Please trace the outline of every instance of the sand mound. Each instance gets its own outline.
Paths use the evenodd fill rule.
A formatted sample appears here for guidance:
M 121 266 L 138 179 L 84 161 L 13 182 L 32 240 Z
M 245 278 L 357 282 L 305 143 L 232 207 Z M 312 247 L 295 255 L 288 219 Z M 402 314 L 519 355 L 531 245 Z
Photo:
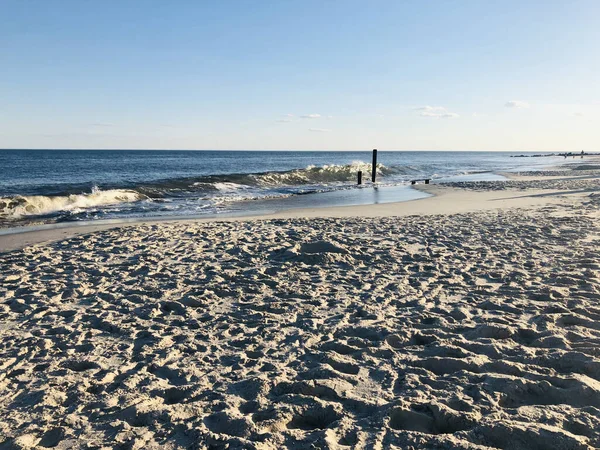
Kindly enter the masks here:
M 272 253 L 272 258 L 275 260 L 306 264 L 307 265 L 327 265 L 339 263 L 352 264 L 354 260 L 347 248 L 342 244 L 331 241 L 323 240 L 315 240 L 317 241 L 303 242 L 287 247 L 279 249 Z

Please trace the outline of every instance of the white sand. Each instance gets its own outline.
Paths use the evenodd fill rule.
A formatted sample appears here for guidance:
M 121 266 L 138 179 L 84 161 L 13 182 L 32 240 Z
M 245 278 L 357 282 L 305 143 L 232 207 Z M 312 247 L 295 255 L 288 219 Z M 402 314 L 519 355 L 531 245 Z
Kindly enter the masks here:
M 597 176 L 574 180 L 536 178 L 511 181 L 510 191 L 497 183 L 469 183 L 429 187 L 438 197 L 408 203 L 331 209 L 318 220 L 314 210 L 289 212 L 286 219 L 138 224 L 99 231 L 0 255 L 0 448 L 52 447 L 59 448 L 433 448 L 587 449 L 600 446 L 600 187 Z M 28 235 L 31 242 L 51 241 L 61 236 Z

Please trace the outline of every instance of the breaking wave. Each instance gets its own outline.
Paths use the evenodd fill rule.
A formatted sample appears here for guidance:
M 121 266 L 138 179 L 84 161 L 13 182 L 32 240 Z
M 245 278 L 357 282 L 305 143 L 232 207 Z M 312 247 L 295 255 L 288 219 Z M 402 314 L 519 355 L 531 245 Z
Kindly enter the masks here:
M 101 190 L 97 188 L 93 188 L 91 193 L 73 194 L 62 196 L 19 196 L 4 198 L 0 198 L 0 217 L 17 219 L 26 216 L 33 216 L 48 215 L 54 213 L 68 211 L 75 211 L 102 206 L 112 205 L 137 201 L 146 197 L 132 190 L 113 189 L 111 190 Z
M 372 165 L 364 162 L 356 161 L 350 164 L 340 165 L 309 166 L 304 169 L 299 169 L 282 172 L 274 172 L 251 175 L 249 176 L 259 183 L 269 185 L 296 184 L 325 183 L 332 182 L 355 181 L 357 176 L 357 171 L 363 171 L 365 174 L 370 173 Z M 393 172 L 382 164 L 377 164 L 377 170 L 378 174 L 382 175 Z
M 187 187 L 191 186 L 217 190 L 236 188 L 286 186 L 313 184 L 323 184 L 339 182 L 356 182 L 357 171 L 363 171 L 365 175 L 371 171 L 372 164 L 356 161 L 350 164 L 338 165 L 309 166 L 303 169 L 295 169 L 287 171 L 280 171 L 256 173 L 241 173 L 235 174 L 213 175 L 191 179 L 167 180 L 155 183 L 154 186 L 159 186 L 177 188 L 186 188 L 186 180 L 191 182 Z M 391 169 L 381 164 L 377 164 L 377 173 L 383 176 L 387 174 L 396 173 L 398 169 Z
M 357 161 L 346 165 L 309 166 L 303 169 L 297 169 L 286 171 L 279 171 L 256 173 L 242 173 L 211 175 L 197 177 L 160 180 L 135 186 L 135 190 L 151 198 L 156 198 L 186 196 L 193 193 L 228 193 L 252 190 L 271 189 L 311 185 L 320 186 L 328 186 L 356 181 L 358 171 L 362 170 L 366 179 L 371 170 L 371 164 Z M 388 168 L 381 164 L 377 164 L 377 171 L 380 176 L 399 173 L 398 170 L 406 170 L 406 168 Z

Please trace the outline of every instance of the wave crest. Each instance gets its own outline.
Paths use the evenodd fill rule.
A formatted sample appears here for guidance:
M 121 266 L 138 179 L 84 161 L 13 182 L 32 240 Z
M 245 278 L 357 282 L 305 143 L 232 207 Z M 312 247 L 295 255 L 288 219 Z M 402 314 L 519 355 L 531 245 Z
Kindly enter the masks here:
M 334 182 L 355 181 L 359 170 L 366 174 L 371 172 L 372 164 L 361 162 L 363 161 L 355 161 L 350 164 L 342 165 L 329 165 L 317 166 L 311 165 L 303 169 L 298 169 L 282 172 L 272 172 L 250 175 L 257 183 L 267 185 L 290 185 Z M 376 169 L 378 174 L 383 175 L 388 172 L 387 167 L 382 164 L 377 164 Z
M 19 196 L 4 198 L 0 198 L 0 217 L 16 219 L 26 216 L 37 216 L 50 214 L 67 211 L 74 211 L 91 208 L 99 206 L 105 206 L 137 201 L 146 198 L 141 194 L 131 190 L 115 189 L 103 191 L 97 188 L 93 188 L 91 193 L 75 194 L 63 196 Z

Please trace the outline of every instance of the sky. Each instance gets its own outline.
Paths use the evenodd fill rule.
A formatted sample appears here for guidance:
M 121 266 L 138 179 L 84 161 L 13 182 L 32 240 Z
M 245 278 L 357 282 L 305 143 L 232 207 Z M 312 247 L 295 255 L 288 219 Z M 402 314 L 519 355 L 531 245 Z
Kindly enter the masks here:
M 422 1 L 380 0 L 163 1 L 0 0 L 0 148 L 355 150 L 370 149 L 401 150 L 600 151 L 600 1 L 596 0 L 437 0 Z

